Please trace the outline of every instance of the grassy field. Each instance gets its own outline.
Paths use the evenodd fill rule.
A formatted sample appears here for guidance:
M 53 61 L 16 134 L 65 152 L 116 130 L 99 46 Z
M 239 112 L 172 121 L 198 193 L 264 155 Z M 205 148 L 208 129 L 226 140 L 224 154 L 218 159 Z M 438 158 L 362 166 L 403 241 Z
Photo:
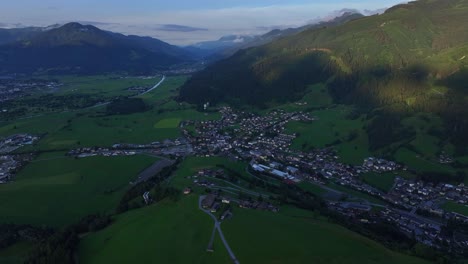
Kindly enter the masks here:
M 351 120 L 347 116 L 352 109 L 345 106 L 339 106 L 331 108 L 312 112 L 310 114 L 318 119 L 310 123 L 298 122 L 290 122 L 286 127 L 286 131 L 290 133 L 298 133 L 299 135 L 294 141 L 292 147 L 297 149 L 301 149 L 305 150 L 313 148 L 319 148 L 334 145 L 339 153 L 342 161 L 354 164 L 361 164 L 364 158 L 369 156 L 367 136 L 363 130 L 364 120 L 362 119 Z M 355 134 L 354 139 L 349 135 Z
M 222 165 L 229 169 L 234 171 L 243 177 L 238 180 L 240 181 L 236 184 L 242 187 L 248 188 L 254 191 L 258 191 L 255 187 L 251 189 L 246 180 L 252 179 L 252 176 L 248 175 L 245 170 L 248 164 L 241 162 L 237 162 L 229 160 L 225 158 L 217 157 L 211 157 L 207 158 L 201 157 L 187 157 L 179 166 L 179 168 L 174 175 L 170 180 L 170 184 L 174 187 L 180 189 L 184 188 L 193 184 L 193 180 L 186 177 L 191 176 L 195 174 L 202 169 L 220 169 L 216 166 Z
M 447 165 L 440 164 L 434 161 L 430 161 L 422 157 L 418 154 L 406 148 L 402 148 L 397 151 L 395 155 L 396 161 L 405 164 L 412 169 L 420 171 L 426 171 L 444 173 L 453 173 L 454 169 Z
M 0 250 L 0 263 L 5 264 L 20 264 L 24 263 L 24 261 L 27 255 L 27 253 L 32 247 L 33 246 L 29 243 L 25 242 L 21 242 L 13 245 L 7 248 Z
M 185 83 L 189 76 L 169 76 L 171 77 L 166 77 L 165 81 L 156 89 L 146 94 L 139 96 L 142 98 L 148 103 L 152 105 L 156 105 L 161 106 L 161 104 L 170 99 L 178 95 L 178 91 L 180 86 Z
M 312 213 L 292 208 L 288 208 L 277 214 L 268 212 L 241 209 L 235 208 L 233 218 L 224 222 L 222 228 L 228 242 L 241 263 L 426 263 L 418 259 L 390 251 L 379 244 L 339 226 L 327 222 Z M 111 226 L 101 231 L 85 236 L 80 244 L 79 256 L 81 263 L 132 263 L 136 259 L 143 263 L 230 263 L 228 255 L 219 239 L 215 240 L 214 253 L 207 253 L 206 249 L 213 226 L 212 220 L 198 209 L 196 195 L 184 197 L 176 203 L 165 201 L 158 204 L 128 212 L 117 217 Z
M 60 227 L 72 223 L 89 214 L 101 212 L 110 212 L 116 207 L 123 194 L 129 187 L 129 183 L 141 171 L 153 163 L 157 159 L 145 156 L 119 157 L 106 158 L 102 157 L 96 157 L 81 159 L 54 157 L 50 152 L 48 155 L 39 157 L 37 162 L 33 162 L 28 165 L 16 176 L 15 181 L 4 185 L 0 185 L 0 222 L 7 223 L 43 225 Z
M 444 210 L 454 212 L 468 216 L 468 206 L 462 205 L 451 201 L 447 201 L 442 207 Z
M 141 263 L 231 263 L 227 253 L 219 239 L 215 239 L 214 254 L 206 251 L 207 246 L 210 239 L 214 223 L 210 217 L 198 209 L 198 196 L 192 195 L 183 198 L 176 203 L 166 201 L 161 203 L 126 213 L 117 217 L 116 221 L 109 227 L 99 232 L 87 235 L 81 242 L 79 251 L 80 263 L 133 263 L 137 260 Z
M 418 259 L 406 256 L 390 251 L 379 244 L 339 226 L 320 220 L 316 220 L 316 216 L 311 213 L 297 209 L 276 213 L 251 210 L 235 209 L 233 218 L 222 225 L 227 240 L 241 263 L 361 263 L 426 263 Z
M 426 263 L 421 260 L 390 251 L 379 244 L 339 226 L 327 222 L 317 214 L 293 208 L 281 208 L 280 213 L 274 213 L 234 208 L 234 217 L 221 225 L 227 241 L 241 263 Z M 214 253 L 207 253 L 206 249 L 213 226 L 212 220 L 198 209 L 197 203 L 198 199 L 197 195 L 193 194 L 188 196 L 184 196 L 177 202 L 164 201 L 158 204 L 131 211 L 116 217 L 115 222 L 107 228 L 99 232 L 86 235 L 80 243 L 79 253 L 80 263 L 131 263 L 136 259 L 145 263 L 230 263 L 229 258 L 219 238 L 215 239 Z
M 322 83 L 309 86 L 304 97 L 300 100 L 295 103 L 288 103 L 278 107 L 279 108 L 290 112 L 297 111 L 305 111 L 311 108 L 325 107 L 333 104 L 333 101 L 327 90 L 326 86 Z
M 154 126 L 156 129 L 163 128 L 161 129 L 168 128 L 177 128 L 182 120 L 178 118 L 166 118 L 168 119 L 163 119 L 157 122 Z
M 364 182 L 383 191 L 388 192 L 392 187 L 394 183 L 394 181 L 397 176 L 396 174 L 392 173 L 385 173 L 381 174 L 375 173 L 367 173 L 363 175 L 362 174 L 361 178 Z
M 187 77 L 168 77 L 161 86 L 149 93 L 142 96 L 145 102 L 153 108 L 146 112 L 127 115 L 116 115 L 108 116 L 103 113 L 104 107 L 82 110 L 75 112 L 53 113 L 26 119 L 21 119 L 10 122 L 0 122 L 0 137 L 20 133 L 46 134 L 44 138 L 34 147 L 30 147 L 26 150 L 50 150 L 67 149 L 86 146 L 107 146 L 117 143 L 148 143 L 169 138 L 175 138 L 181 136 L 177 124 L 182 120 L 193 120 L 216 119 L 221 116 L 217 113 L 209 114 L 198 112 L 191 106 L 184 104 L 179 105 L 171 99 L 176 95 L 178 87 L 185 81 Z
M 150 78 L 132 77 L 122 77 L 115 75 L 103 75 L 81 76 L 75 76 L 69 75 L 67 76 L 48 76 L 48 78 L 55 79 L 64 84 L 57 93 L 59 95 L 75 94 L 77 93 L 97 95 L 106 98 L 123 95 L 124 96 L 135 94 L 135 91 L 128 91 L 128 88 L 133 87 L 151 87 L 157 83 L 161 78 L 160 76 Z

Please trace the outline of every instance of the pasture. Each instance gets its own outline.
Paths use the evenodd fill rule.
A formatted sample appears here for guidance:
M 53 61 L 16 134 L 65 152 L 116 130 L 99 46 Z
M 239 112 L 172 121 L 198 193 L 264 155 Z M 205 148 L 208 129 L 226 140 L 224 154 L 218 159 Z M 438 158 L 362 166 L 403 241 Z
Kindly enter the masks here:
M 236 208 L 232 219 L 223 223 L 222 227 L 232 249 L 241 263 L 335 263 L 339 264 L 352 263 L 389 263 L 426 263 L 425 261 L 394 252 L 373 241 L 346 229 L 338 225 L 332 224 L 317 217 L 313 213 L 296 209 L 286 210 L 275 213 L 262 211 L 238 209 Z
M 214 247 L 215 251 L 211 253 L 206 251 L 207 246 L 210 239 L 214 223 L 210 217 L 198 209 L 198 196 L 192 195 L 182 198 L 177 202 L 164 201 L 147 207 L 131 211 L 116 217 L 115 222 L 104 230 L 86 235 L 80 243 L 79 252 L 80 263 L 132 263 L 136 261 L 143 263 L 217 263 L 231 263 L 228 255 L 219 238 L 215 240 Z
M 129 182 L 135 178 L 138 173 L 155 162 L 155 158 L 144 156 L 120 157 L 95 157 L 80 159 L 69 158 L 59 155 L 55 157 L 50 154 L 38 157 L 38 161 L 34 161 L 28 165 L 16 176 L 14 181 L 0 186 L 0 223 L 8 223 L 42 225 L 60 227 L 74 223 L 84 216 L 95 213 L 110 213 L 116 207 L 124 192 L 130 187 Z

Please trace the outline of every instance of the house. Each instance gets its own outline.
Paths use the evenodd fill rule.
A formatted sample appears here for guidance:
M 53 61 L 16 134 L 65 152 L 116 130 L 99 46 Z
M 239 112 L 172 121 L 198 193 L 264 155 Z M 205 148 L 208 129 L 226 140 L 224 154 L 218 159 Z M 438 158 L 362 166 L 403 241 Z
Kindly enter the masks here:
M 215 204 L 212 206 L 210 211 L 213 213 L 217 212 L 219 210 L 220 206 L 221 206 L 219 202 L 215 202 L 217 203 L 213 203 Z
M 202 207 L 206 209 L 212 207 L 215 200 L 215 196 L 211 194 L 209 195 L 208 195 L 203 199 L 202 203 Z

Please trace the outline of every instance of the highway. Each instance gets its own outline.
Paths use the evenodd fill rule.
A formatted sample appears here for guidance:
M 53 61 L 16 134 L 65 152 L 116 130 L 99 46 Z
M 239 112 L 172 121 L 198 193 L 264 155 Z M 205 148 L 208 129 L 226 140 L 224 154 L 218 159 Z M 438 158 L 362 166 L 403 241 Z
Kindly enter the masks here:
M 150 89 L 146 91 L 135 96 L 135 97 L 138 96 L 146 94 L 150 92 L 158 87 L 165 81 L 166 77 L 165 74 L 160 81 Z
M 213 233 L 211 239 L 209 243 L 208 249 L 212 249 L 215 231 L 219 231 L 218 232 L 223 243 L 230 256 L 230 257 L 235 264 L 240 264 L 240 263 L 235 256 L 234 252 L 233 252 L 229 246 L 227 241 L 225 238 L 223 233 L 221 229 L 221 223 L 209 210 L 205 210 L 202 206 L 202 202 L 205 197 L 206 196 L 200 196 L 199 199 L 199 203 L 198 205 L 200 210 L 201 210 L 210 216 L 215 222 Z
M 167 76 L 163 76 L 161 80 L 151 88 L 150 89 L 146 91 L 133 96 L 130 98 L 134 98 L 139 96 L 144 95 L 152 91 L 157 88 L 165 81 L 166 77 Z M 111 103 L 111 101 L 107 101 L 109 102 L 105 102 L 89 107 L 84 109 L 91 109 L 96 108 L 98 107 L 107 105 Z
M 45 114 L 57 114 L 62 113 L 75 112 L 81 110 L 87 110 L 96 108 L 110 104 L 110 101 L 106 102 L 105 102 L 97 104 L 92 106 L 79 109 L 67 110 L 62 111 L 58 112 L 51 112 Z M 165 80 L 166 78 L 165 74 L 160 81 L 151 88 L 148 90 L 142 93 L 132 96 L 132 98 L 140 96 L 148 93 L 159 87 Z M 29 119 L 31 118 L 44 116 L 44 114 L 38 114 L 36 115 L 27 116 L 19 118 L 17 119 L 19 120 Z

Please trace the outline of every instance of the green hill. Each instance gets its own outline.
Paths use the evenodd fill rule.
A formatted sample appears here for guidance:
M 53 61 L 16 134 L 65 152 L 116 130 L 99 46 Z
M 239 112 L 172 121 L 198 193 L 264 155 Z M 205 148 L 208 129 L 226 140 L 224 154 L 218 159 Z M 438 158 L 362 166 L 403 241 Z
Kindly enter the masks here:
M 386 120 L 379 127 L 395 127 L 402 115 L 417 112 L 432 112 L 444 118 L 445 130 L 439 131 L 442 137 L 450 137 L 461 152 L 466 151 L 466 143 L 463 135 L 468 133 L 468 112 L 464 106 L 467 102 L 468 60 L 468 0 L 422 0 L 392 7 L 383 14 L 353 20 L 342 25 L 308 30 L 296 35 L 284 38 L 260 47 L 243 50 L 195 75 L 182 87 L 180 99 L 195 103 L 209 102 L 214 103 L 227 102 L 238 106 L 247 105 L 266 107 L 301 99 L 306 92 L 309 85 L 316 83 L 325 83 L 335 102 L 354 104 L 367 111 L 377 109 L 382 110 L 373 117 Z
M 18 41 L 0 45 L 0 62 L 2 66 L 0 72 L 27 73 L 50 71 L 61 73 L 67 73 L 74 72 L 91 74 L 120 71 L 138 73 L 147 73 L 157 69 L 166 69 L 175 65 L 192 61 L 191 54 L 181 48 L 169 44 L 159 40 L 147 37 L 129 36 L 101 30 L 93 26 L 76 23 L 68 23 L 66 25 L 22 38 Z

